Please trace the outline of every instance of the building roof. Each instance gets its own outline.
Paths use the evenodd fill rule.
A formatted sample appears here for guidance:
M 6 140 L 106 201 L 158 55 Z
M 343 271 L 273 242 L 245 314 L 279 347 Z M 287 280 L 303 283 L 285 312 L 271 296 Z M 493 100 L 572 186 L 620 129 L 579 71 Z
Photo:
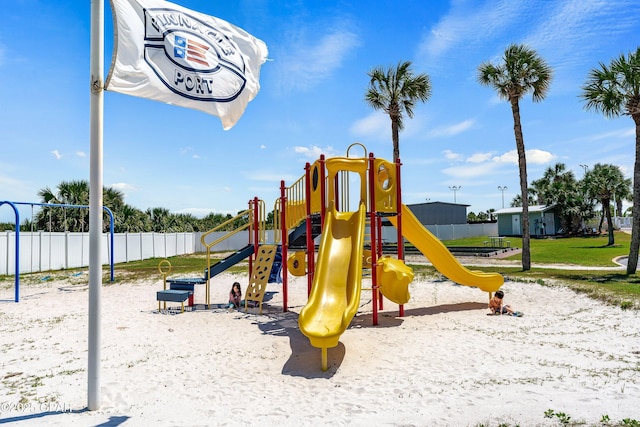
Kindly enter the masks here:
M 444 205 L 461 206 L 468 207 L 472 205 L 457 203 L 444 202 L 436 201 L 434 202 L 427 202 L 410 204 L 406 205 L 408 206 L 414 206 L 435 205 Z
M 541 212 L 542 213 L 550 211 L 554 209 L 556 205 L 548 205 L 550 206 L 542 205 L 533 205 L 528 207 L 528 212 L 531 213 Z M 505 208 L 494 211 L 492 215 L 511 214 L 517 214 L 522 213 L 522 207 L 512 207 L 508 208 Z

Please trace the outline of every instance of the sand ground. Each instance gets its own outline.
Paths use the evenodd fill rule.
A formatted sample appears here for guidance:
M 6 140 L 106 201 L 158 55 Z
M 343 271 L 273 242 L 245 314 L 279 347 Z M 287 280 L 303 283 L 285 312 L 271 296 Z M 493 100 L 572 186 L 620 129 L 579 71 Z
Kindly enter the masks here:
M 155 291 L 162 289 L 162 281 L 105 284 L 102 291 L 101 333 L 100 410 L 87 411 L 87 347 L 88 292 L 86 275 L 63 281 L 31 283 L 21 286 L 21 302 L 13 303 L 13 287 L 5 284 L 0 290 L 0 425 L 108 426 L 311 425 L 467 426 L 508 424 L 526 426 L 558 425 L 557 420 L 545 418 L 545 411 L 552 410 L 595 425 L 607 414 L 613 422 L 626 418 L 640 420 L 640 313 L 604 305 L 561 286 L 506 281 L 504 300 L 525 313 L 525 317 L 487 316 L 488 293 L 437 278 L 418 278 L 409 286 L 413 298 L 405 307 L 405 317 L 398 317 L 397 306 L 387 301 L 377 326 L 373 326 L 370 290 L 362 290 L 360 310 L 336 347 L 328 351 L 329 370 L 320 370 L 320 350 L 312 347 L 298 329 L 297 316 L 306 302 L 307 278 L 289 279 L 289 312 L 283 312 L 282 285 L 269 283 L 264 311 L 230 312 L 223 308 L 204 309 L 204 287 L 197 288 L 195 310 L 179 314 L 174 302 L 167 311 L 158 312 Z M 222 274 L 212 281 L 212 299 L 222 306 L 235 279 L 246 285 L 248 277 Z

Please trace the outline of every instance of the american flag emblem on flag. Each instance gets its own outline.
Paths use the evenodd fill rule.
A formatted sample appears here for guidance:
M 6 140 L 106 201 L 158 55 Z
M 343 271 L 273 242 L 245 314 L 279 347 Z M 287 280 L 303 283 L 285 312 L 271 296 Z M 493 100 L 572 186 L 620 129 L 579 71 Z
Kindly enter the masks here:
M 186 59 L 189 61 L 195 62 L 207 67 L 210 66 L 206 60 L 206 54 L 209 49 L 209 47 L 193 40 L 178 36 L 176 36 L 174 42 L 174 57 Z

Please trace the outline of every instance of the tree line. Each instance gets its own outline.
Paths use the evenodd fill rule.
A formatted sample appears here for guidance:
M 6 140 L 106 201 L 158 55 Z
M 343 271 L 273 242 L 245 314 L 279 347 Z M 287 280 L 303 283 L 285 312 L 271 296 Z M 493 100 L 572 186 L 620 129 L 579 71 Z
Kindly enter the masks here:
M 238 215 L 211 213 L 202 218 L 198 218 L 191 214 L 185 213 L 172 213 L 168 209 L 160 207 L 149 208 L 143 211 L 125 203 L 123 192 L 106 186 L 103 190 L 103 205 L 112 211 L 114 218 L 114 232 L 118 233 L 133 232 L 186 232 L 207 231 L 214 228 Z M 89 210 L 82 208 L 69 208 L 42 206 L 32 218 L 25 218 L 20 225 L 20 231 L 81 232 L 89 232 Z M 67 204 L 81 206 L 89 206 L 89 182 L 85 180 L 62 181 L 54 190 L 48 187 L 38 191 L 39 203 L 54 204 Z M 246 215 L 238 218 L 224 227 L 221 231 L 231 231 L 247 223 L 250 218 Z M 110 228 L 110 217 L 106 211 L 103 215 L 103 232 L 108 232 Z M 16 229 L 14 223 L 0 223 L 0 231 Z
M 549 206 L 554 205 L 560 218 L 560 227 L 565 235 L 579 235 L 584 234 L 587 222 L 600 216 L 599 232 L 607 219 L 609 238 L 609 245 L 614 244 L 613 225 L 611 220 L 612 216 L 624 217 L 629 212 L 623 212 L 623 202 L 632 200 L 632 180 L 625 177 L 618 166 L 609 164 L 597 164 L 590 168 L 586 165 L 582 165 L 585 169 L 585 173 L 582 179 L 578 180 L 573 172 L 567 169 L 565 163 L 557 163 L 545 170 L 542 177 L 532 182 L 528 189 L 528 205 L 540 205 Z M 467 222 L 472 223 L 493 221 L 496 209 L 490 209 L 485 212 L 469 212 L 467 216 Z M 510 203 L 510 207 L 522 207 L 522 197 L 518 193 Z
M 625 177 L 618 166 L 609 164 L 597 164 L 591 168 L 585 165 L 585 174 L 579 181 L 573 172 L 567 169 L 565 163 L 556 163 L 545 171 L 542 177 L 532 182 L 527 191 L 530 205 L 555 205 L 561 222 L 560 226 L 566 234 L 582 234 L 586 223 L 601 214 L 601 225 L 605 218 L 609 227 L 609 244 L 614 244 L 612 213 L 616 216 L 623 216 L 622 208 L 623 202 L 632 200 L 632 180 Z M 110 209 L 114 216 L 114 229 L 115 233 L 134 232 L 184 232 L 207 231 L 233 218 L 231 214 L 221 214 L 211 213 L 202 218 L 198 218 L 191 214 L 171 213 L 168 209 L 160 207 L 150 208 L 144 211 L 126 204 L 122 192 L 112 188 L 103 188 L 103 204 Z M 77 209 L 45 206 L 40 208 L 34 218 L 25 218 L 20 225 L 20 231 L 89 232 L 88 209 Z M 89 182 L 81 180 L 61 182 L 54 191 L 47 187 L 39 191 L 40 203 L 54 204 L 89 205 Z M 493 221 L 494 208 L 483 212 L 467 214 L 468 223 Z M 223 231 L 230 231 L 247 223 L 248 217 L 244 215 L 224 227 Z M 522 195 L 517 195 L 511 202 L 510 207 L 522 207 Z M 109 231 L 110 217 L 105 213 L 103 220 L 104 232 Z M 14 230 L 14 224 L 0 222 L 0 230 Z M 272 228 L 273 211 L 267 217 L 267 228 Z
M 625 178 L 620 168 L 616 165 L 599 163 L 590 168 L 584 164 L 585 172 L 583 178 L 578 180 L 573 172 L 566 169 L 565 163 L 557 163 L 547 169 L 542 178 L 533 181 L 528 189 L 529 204 L 555 206 L 561 221 L 560 226 L 565 234 L 574 235 L 585 232 L 586 222 L 595 218 L 601 213 L 600 226 L 601 230 L 603 219 L 607 220 L 609 240 L 608 245 L 614 245 L 613 223 L 611 219 L 613 210 L 616 216 L 623 216 L 623 201 L 632 201 L 632 179 Z M 511 203 L 512 207 L 522 207 L 522 198 L 518 194 Z M 597 209 L 599 204 L 601 210 Z

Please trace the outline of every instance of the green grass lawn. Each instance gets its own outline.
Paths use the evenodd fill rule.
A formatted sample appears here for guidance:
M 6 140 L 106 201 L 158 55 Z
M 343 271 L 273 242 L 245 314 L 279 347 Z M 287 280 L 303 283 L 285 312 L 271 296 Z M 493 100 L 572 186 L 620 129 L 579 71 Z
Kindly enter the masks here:
M 531 261 L 535 263 L 559 264 L 574 264 L 586 266 L 612 267 L 617 265 L 612 261 L 615 257 L 628 255 L 631 235 L 623 232 L 615 232 L 614 237 L 615 242 L 614 246 L 608 246 L 608 236 L 558 238 L 530 239 Z M 446 241 L 442 242 L 447 246 L 451 247 L 458 246 L 483 246 L 483 242 L 487 240 L 487 236 Z M 512 247 L 522 248 L 522 238 L 508 237 Z M 521 260 L 521 253 L 505 259 Z
M 640 278 L 639 274 L 627 275 L 625 270 L 615 272 L 596 269 L 600 267 L 613 267 L 618 265 L 612 261 L 616 257 L 628 255 L 631 235 L 623 232 L 614 232 L 615 245 L 608 247 L 608 236 L 532 239 L 530 243 L 532 264 L 543 265 L 524 272 L 521 267 L 481 267 L 477 269 L 488 272 L 498 272 L 504 275 L 507 279 L 523 281 L 532 281 L 548 285 L 560 282 L 579 292 L 586 293 L 593 297 L 624 308 L 640 309 Z M 487 237 L 473 238 L 445 241 L 445 246 L 482 246 Z M 559 269 L 545 268 L 543 264 L 567 264 L 567 268 Z M 512 247 L 522 247 L 522 240 L 518 238 L 509 238 Z M 521 260 L 521 253 L 503 259 L 512 260 Z M 571 268 L 576 265 L 593 267 L 593 269 L 586 270 Z

